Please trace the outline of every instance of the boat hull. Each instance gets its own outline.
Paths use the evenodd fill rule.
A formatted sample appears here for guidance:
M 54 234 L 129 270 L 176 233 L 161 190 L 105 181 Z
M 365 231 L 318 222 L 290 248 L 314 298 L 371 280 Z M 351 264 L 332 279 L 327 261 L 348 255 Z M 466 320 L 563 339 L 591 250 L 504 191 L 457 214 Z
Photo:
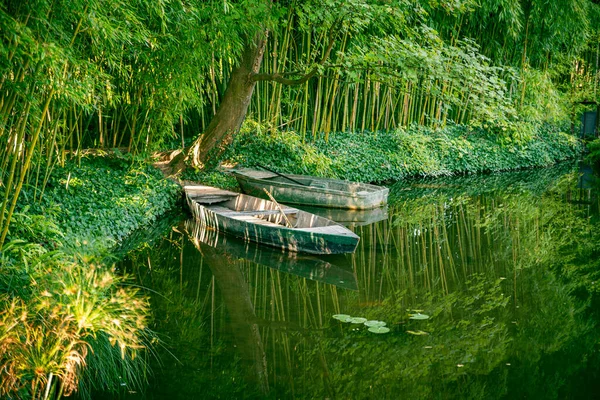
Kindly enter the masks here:
M 300 175 L 285 175 L 296 181 L 306 183 L 306 187 L 284 178 L 278 177 L 274 174 L 261 174 L 269 178 L 253 177 L 241 170 L 232 172 L 244 193 L 261 198 L 266 198 L 265 188 L 277 201 L 287 204 L 299 204 L 303 205 L 345 209 L 361 210 L 377 208 L 387 204 L 389 189 L 378 186 L 332 179 L 311 177 Z
M 234 260 L 242 259 L 287 273 L 296 275 L 300 277 L 335 286 L 344 289 L 358 291 L 358 286 L 356 276 L 349 259 L 343 255 L 318 255 L 289 252 L 269 246 L 263 246 L 259 243 L 248 241 L 244 241 L 213 229 L 208 229 L 196 220 L 189 220 L 184 223 L 185 230 L 194 244 L 203 252 L 212 251 L 221 256 Z

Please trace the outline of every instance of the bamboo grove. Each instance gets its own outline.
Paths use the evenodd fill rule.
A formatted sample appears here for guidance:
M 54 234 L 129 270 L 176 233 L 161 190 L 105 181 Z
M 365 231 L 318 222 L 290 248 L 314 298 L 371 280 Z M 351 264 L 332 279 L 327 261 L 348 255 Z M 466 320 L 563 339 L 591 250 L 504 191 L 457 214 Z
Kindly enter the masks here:
M 385 4 L 368 1 L 292 1 L 272 3 L 264 1 L 210 1 L 130 2 L 123 0 L 30 1 L 4 0 L 0 6 L 0 166 L 2 181 L 0 188 L 0 247 L 5 239 L 23 185 L 35 186 L 38 198 L 43 196 L 45 184 L 54 166 L 81 154 L 87 148 L 120 148 L 135 154 L 185 147 L 203 131 L 216 112 L 243 48 L 244 38 L 261 29 L 268 31 L 261 74 L 284 74 L 290 71 L 315 71 L 314 77 L 301 84 L 288 86 L 267 80 L 257 82 L 247 115 L 271 128 L 301 132 L 308 140 L 318 132 L 383 130 L 418 124 L 441 128 L 449 123 L 478 125 L 499 133 L 527 137 L 527 123 L 573 119 L 577 102 L 597 100 L 598 30 L 597 4 L 589 0 L 561 0 L 548 3 L 541 0 L 430 1 L 406 0 Z M 350 27 L 337 33 L 327 60 L 321 60 L 328 44 L 331 20 Z M 343 15 L 332 15 L 337 8 L 355 10 Z M 371 19 L 357 29 L 366 14 Z

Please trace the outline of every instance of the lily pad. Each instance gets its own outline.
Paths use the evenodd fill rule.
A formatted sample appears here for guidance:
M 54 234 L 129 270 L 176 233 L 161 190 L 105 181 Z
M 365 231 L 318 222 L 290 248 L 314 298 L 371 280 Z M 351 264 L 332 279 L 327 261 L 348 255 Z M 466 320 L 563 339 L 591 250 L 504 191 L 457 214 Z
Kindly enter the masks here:
M 382 327 L 387 325 L 386 322 L 382 321 L 375 320 L 372 320 L 364 322 L 364 325 L 368 327 Z
M 342 322 L 351 322 L 352 317 L 350 315 L 342 314 L 337 314 L 332 316 L 333 318 L 338 320 Z
M 382 326 L 372 326 L 367 329 L 371 332 L 379 334 L 387 333 L 391 330 L 389 328 Z
M 354 324 L 361 324 L 367 321 L 367 319 L 366 318 L 358 317 L 353 317 L 348 321 Z
M 431 318 L 429 316 L 429 315 L 418 313 L 412 315 L 408 318 L 415 320 L 423 320 Z

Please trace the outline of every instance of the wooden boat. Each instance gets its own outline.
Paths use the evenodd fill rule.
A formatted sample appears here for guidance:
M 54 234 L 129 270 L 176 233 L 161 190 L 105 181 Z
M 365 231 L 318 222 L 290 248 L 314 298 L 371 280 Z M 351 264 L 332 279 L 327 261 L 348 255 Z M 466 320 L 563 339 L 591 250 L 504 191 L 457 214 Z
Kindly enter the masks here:
M 244 193 L 263 198 L 265 197 L 264 189 L 268 190 L 278 202 L 289 204 L 299 204 L 309 206 L 316 206 L 347 209 L 371 209 L 386 205 L 389 189 L 384 187 L 368 184 L 332 179 L 300 175 L 280 174 L 273 171 L 263 171 L 243 168 L 231 170 Z
M 307 279 L 335 286 L 346 290 L 358 291 L 357 280 L 350 261 L 347 256 L 341 254 L 331 255 L 314 255 L 287 251 L 268 246 L 263 246 L 255 242 L 245 241 L 240 239 L 209 228 L 195 220 L 189 220 L 184 222 L 184 228 L 193 244 L 204 254 L 212 251 L 216 256 L 234 261 L 242 259 L 286 273 L 291 274 Z
M 315 254 L 338 254 L 354 252 L 359 241 L 359 237 L 347 228 L 331 220 L 294 208 L 280 205 L 275 202 L 237 193 L 206 186 L 185 186 L 184 189 L 189 207 L 197 220 L 208 227 L 248 240 L 291 251 Z

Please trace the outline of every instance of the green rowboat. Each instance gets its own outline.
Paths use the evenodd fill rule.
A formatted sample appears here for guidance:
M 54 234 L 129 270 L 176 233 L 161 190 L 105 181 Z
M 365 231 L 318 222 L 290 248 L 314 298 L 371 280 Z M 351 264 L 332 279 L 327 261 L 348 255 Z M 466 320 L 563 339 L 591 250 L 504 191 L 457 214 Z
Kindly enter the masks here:
M 315 254 L 341 254 L 354 252 L 359 241 L 359 237 L 349 229 L 331 220 L 294 208 L 280 205 L 274 202 L 243 194 L 223 190 L 207 186 L 185 186 L 184 189 L 188 205 L 194 216 L 200 223 L 217 230 L 244 239 L 291 251 Z
M 281 174 L 275 172 L 250 169 L 235 169 L 230 171 L 237 180 L 243 192 L 253 196 L 265 198 L 264 188 L 279 202 L 287 204 L 361 210 L 377 208 L 387 204 L 389 189 L 384 187 L 369 184 L 301 175 Z

